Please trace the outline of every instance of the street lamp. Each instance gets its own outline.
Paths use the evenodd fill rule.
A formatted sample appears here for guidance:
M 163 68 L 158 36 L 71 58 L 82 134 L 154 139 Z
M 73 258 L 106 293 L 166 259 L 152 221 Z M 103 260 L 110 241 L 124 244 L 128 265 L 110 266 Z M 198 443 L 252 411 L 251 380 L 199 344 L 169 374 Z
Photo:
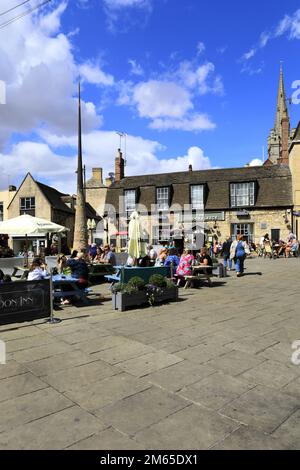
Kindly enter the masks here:
M 93 244 L 93 232 L 96 228 L 96 223 L 94 219 L 88 219 L 87 226 L 88 230 L 90 230 L 91 244 Z

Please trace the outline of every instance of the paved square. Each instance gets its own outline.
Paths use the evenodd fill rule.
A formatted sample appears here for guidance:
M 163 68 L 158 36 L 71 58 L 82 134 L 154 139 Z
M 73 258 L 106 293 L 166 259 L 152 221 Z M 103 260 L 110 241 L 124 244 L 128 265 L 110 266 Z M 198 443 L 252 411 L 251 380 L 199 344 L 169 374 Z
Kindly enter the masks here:
M 96 286 L 94 290 L 106 295 L 107 300 L 82 308 L 66 307 L 55 314 L 64 321 L 56 326 L 40 322 L 0 326 L 0 339 L 6 342 L 8 364 L 0 366 L 0 449 L 239 449 L 300 449 L 300 365 L 292 364 L 292 343 L 300 338 L 300 292 L 298 286 L 300 259 L 274 260 L 253 259 L 246 262 L 246 275 L 238 280 L 232 272 L 227 279 L 215 279 L 211 289 L 204 285 L 200 289 L 180 290 L 180 302 L 123 312 L 112 311 L 107 285 Z

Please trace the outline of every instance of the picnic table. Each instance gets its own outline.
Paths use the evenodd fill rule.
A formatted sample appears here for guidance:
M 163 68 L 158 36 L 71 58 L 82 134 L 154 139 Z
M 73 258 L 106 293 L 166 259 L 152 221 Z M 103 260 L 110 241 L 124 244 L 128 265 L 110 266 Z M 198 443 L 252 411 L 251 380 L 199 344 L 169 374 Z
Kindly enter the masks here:
M 74 278 L 70 276 L 58 275 L 52 276 L 53 286 L 53 290 L 54 290 L 53 294 L 54 298 L 79 297 L 82 302 L 86 305 L 89 304 L 89 299 L 88 301 L 87 295 L 90 291 L 87 289 L 80 289 L 78 285 L 78 279 Z
M 92 263 L 88 265 L 89 273 L 89 281 L 93 282 L 94 280 L 98 280 L 103 278 L 104 276 L 108 275 L 112 275 L 114 272 L 114 267 L 109 263 Z
M 211 277 L 213 276 L 212 271 L 213 267 L 212 266 L 202 265 L 193 265 L 195 266 L 191 266 L 191 275 L 185 276 L 186 283 L 185 284 L 184 288 L 186 289 L 192 286 L 194 281 L 197 280 L 202 279 L 206 279 L 208 282 L 210 288 L 212 285 Z

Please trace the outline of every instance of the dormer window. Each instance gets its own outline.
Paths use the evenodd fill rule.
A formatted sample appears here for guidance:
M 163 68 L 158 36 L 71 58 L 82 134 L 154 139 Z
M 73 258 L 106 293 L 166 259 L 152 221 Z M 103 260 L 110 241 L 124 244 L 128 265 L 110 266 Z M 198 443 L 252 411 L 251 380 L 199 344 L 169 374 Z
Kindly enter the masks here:
M 160 187 L 156 189 L 157 204 L 158 210 L 163 211 L 163 210 L 167 210 L 169 209 L 170 199 L 170 187 L 166 186 L 167 187 Z
M 255 206 L 255 182 L 247 182 L 245 183 L 233 183 L 230 185 L 230 189 L 231 207 L 240 207 Z
M 192 210 L 203 210 L 204 206 L 204 185 L 191 185 L 190 190 L 191 202 Z

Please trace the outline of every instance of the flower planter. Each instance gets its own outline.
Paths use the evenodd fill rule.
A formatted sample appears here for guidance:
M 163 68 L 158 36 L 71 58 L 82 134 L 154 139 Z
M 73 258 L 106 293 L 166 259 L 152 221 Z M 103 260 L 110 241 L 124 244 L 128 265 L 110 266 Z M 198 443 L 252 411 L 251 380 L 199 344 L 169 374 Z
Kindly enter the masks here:
M 114 310 L 117 310 L 124 311 L 127 307 L 138 306 L 145 304 L 148 302 L 146 291 L 140 291 L 133 294 L 121 293 L 122 292 L 113 293 L 112 300 L 112 305 Z
M 112 298 L 112 305 L 114 310 L 125 311 L 127 307 L 140 306 L 145 304 L 149 304 L 149 297 L 146 290 L 144 290 L 132 294 L 122 293 L 121 292 L 113 293 Z M 153 303 L 160 303 L 166 301 L 178 301 L 178 287 L 174 285 L 174 287 L 163 289 L 153 293 Z
M 177 301 L 178 299 L 178 287 L 176 286 L 173 287 L 164 289 L 158 292 L 154 293 L 154 302 L 157 303 L 158 303 L 170 300 Z

